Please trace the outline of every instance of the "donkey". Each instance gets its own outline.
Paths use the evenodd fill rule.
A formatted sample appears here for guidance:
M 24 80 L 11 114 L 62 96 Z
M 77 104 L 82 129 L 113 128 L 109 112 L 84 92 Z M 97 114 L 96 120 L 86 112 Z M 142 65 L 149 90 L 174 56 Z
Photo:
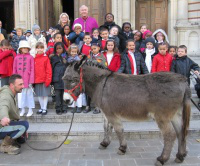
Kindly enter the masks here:
M 186 149 L 186 138 L 189 125 L 191 107 L 190 106 L 190 100 L 191 94 L 190 89 L 187 83 L 187 79 L 183 76 L 178 74 L 167 72 L 156 73 L 136 76 L 132 75 L 127 75 L 118 73 L 114 73 L 104 68 L 99 64 L 93 62 L 83 57 L 81 61 L 70 64 L 67 68 L 63 77 L 65 91 L 63 97 L 64 101 L 71 105 L 74 102 L 82 91 L 82 89 L 92 98 L 92 102 L 101 109 L 105 117 L 104 124 L 104 138 L 100 145 L 99 149 L 105 149 L 111 142 L 111 135 L 113 127 L 119 140 L 120 146 L 118 152 L 119 156 L 125 154 L 127 147 L 127 143 L 124 137 L 124 131 L 121 120 L 123 119 L 132 120 L 145 120 L 151 117 L 153 117 L 162 133 L 164 141 L 164 147 L 162 153 L 157 159 L 155 165 L 163 165 L 169 158 L 176 136 L 178 140 L 178 152 L 176 156 L 175 162 L 179 163 L 183 162 L 187 154 Z

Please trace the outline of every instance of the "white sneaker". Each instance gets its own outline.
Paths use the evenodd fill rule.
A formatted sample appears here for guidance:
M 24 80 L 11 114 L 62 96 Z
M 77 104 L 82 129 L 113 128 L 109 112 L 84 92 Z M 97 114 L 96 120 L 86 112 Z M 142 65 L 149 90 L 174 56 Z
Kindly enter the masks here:
M 26 116 L 29 117 L 33 115 L 33 112 L 31 108 L 29 108 L 29 110 Z
M 25 112 L 25 110 L 26 109 L 22 108 L 20 114 L 20 116 L 24 116 Z

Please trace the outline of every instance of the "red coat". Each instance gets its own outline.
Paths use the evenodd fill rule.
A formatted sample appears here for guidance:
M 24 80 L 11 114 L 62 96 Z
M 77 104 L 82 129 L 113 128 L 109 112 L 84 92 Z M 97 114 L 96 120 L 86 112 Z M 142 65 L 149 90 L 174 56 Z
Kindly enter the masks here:
M 45 83 L 45 85 L 47 88 L 50 84 L 52 79 L 52 70 L 49 58 L 47 58 L 49 57 L 43 54 L 36 54 L 36 56 L 34 60 L 35 60 L 35 83 L 37 84 L 41 83 Z
M 1 48 L 0 51 L 0 76 L 3 78 L 11 76 L 13 73 L 13 62 L 16 55 L 17 54 L 13 51 L 15 50 L 11 50 L 3 51 Z
M 121 61 L 121 55 L 118 53 L 114 53 L 114 54 L 109 66 L 108 65 L 108 69 L 114 72 L 118 71 L 119 67 L 120 69 Z M 107 61 L 107 52 L 104 52 L 104 55 Z
M 152 73 L 156 72 L 165 71 L 169 72 L 171 68 L 172 60 L 173 60 L 172 56 L 168 53 L 164 56 L 159 53 L 153 58 L 152 71 Z

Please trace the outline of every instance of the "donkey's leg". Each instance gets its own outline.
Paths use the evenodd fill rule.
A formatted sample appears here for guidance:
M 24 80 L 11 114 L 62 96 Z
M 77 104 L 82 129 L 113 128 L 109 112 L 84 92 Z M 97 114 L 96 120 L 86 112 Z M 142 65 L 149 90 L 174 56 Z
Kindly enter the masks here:
M 170 121 L 160 120 L 157 118 L 156 117 L 156 121 L 162 133 L 164 141 L 164 146 L 163 150 L 161 154 L 162 155 L 157 158 L 157 161 L 155 165 L 157 166 L 158 165 L 163 165 L 170 157 L 170 156 L 174 142 L 176 138 L 176 134 L 172 125 Z
M 102 142 L 100 144 L 99 149 L 104 149 L 110 144 L 111 140 L 111 138 L 113 127 L 111 124 L 111 122 L 110 124 L 105 116 L 104 117 L 104 138 Z
M 187 154 L 186 147 L 186 141 L 187 140 L 183 139 L 182 127 L 183 123 L 182 125 L 183 121 L 182 120 L 182 114 L 180 110 L 174 117 L 172 120 L 172 122 L 174 129 L 175 129 L 178 140 L 178 154 L 177 152 L 175 162 L 180 163 L 184 161 L 184 156 L 185 158 Z
M 119 149 L 117 153 L 120 155 L 124 155 L 126 152 L 127 147 L 127 143 L 124 137 L 124 130 L 121 122 L 119 118 L 118 120 L 116 116 L 112 123 L 115 131 L 119 140 L 120 145 Z

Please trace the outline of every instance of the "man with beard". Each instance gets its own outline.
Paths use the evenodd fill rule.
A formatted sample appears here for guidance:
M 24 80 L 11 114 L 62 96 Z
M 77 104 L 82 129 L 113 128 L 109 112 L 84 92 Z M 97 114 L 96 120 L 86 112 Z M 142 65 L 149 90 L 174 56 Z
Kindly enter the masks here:
M 17 143 L 21 143 L 24 142 L 24 137 L 26 134 L 26 138 L 28 136 L 26 132 L 28 129 L 29 125 L 27 121 L 19 121 L 19 117 L 20 118 L 16 100 L 16 97 L 17 93 L 21 93 L 24 86 L 22 78 L 20 75 L 14 74 L 9 79 L 9 86 L 3 86 L 0 90 L 0 139 L 4 139 L 3 140 L 0 146 L 0 152 L 11 154 L 19 154 L 20 152 L 20 145 Z

